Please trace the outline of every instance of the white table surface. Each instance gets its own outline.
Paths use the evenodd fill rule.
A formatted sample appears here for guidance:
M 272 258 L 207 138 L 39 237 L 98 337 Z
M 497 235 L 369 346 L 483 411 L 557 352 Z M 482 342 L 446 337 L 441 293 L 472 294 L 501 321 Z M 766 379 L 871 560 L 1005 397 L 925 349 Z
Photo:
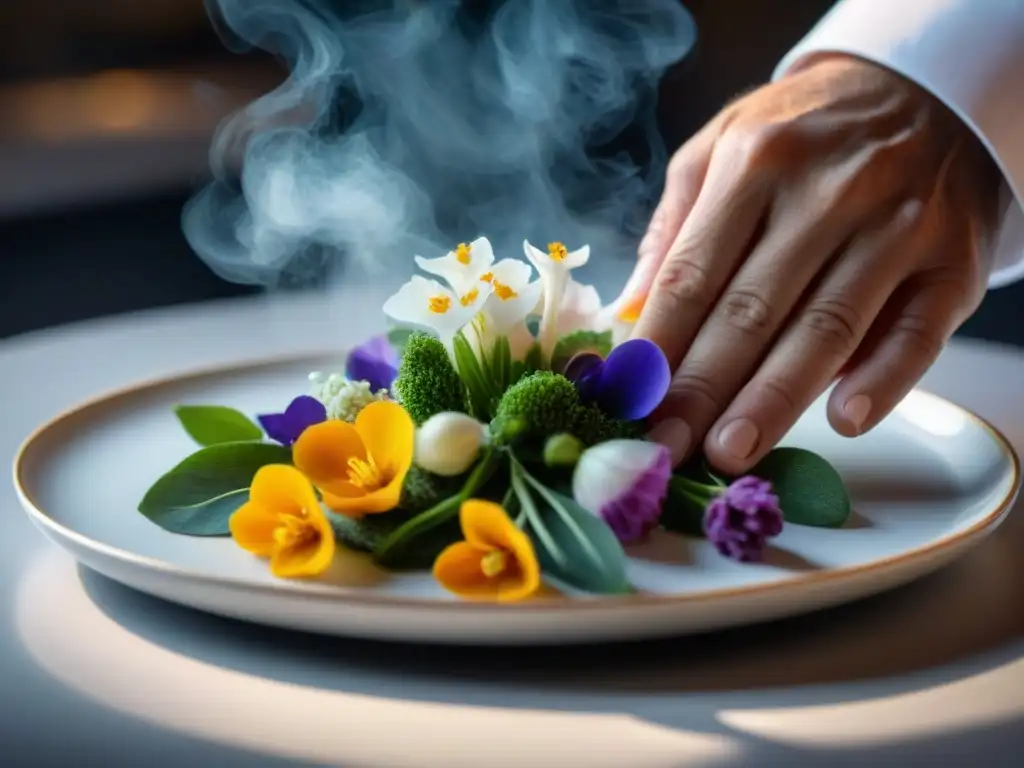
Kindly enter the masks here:
M 311 764 L 496 768 L 531 765 L 648 768 L 690 765 L 1015 765 L 1024 745 L 1024 515 L 1017 509 L 997 533 L 958 563 L 906 589 L 858 604 L 791 621 L 710 637 L 640 645 L 552 651 L 459 651 L 387 646 L 289 634 L 208 617 L 140 595 L 77 567 L 29 524 L 7 480 L 0 487 L 0 735 L 4 765 L 44 765 L 72 758 L 78 764 L 205 766 Z M 85 398 L 136 380 L 229 361 L 338 346 L 376 329 L 381 295 L 360 290 L 342 298 L 301 295 L 233 301 L 156 311 L 62 328 L 0 342 L 0 456 L 8 459 L 33 426 Z M 1024 352 L 972 342 L 954 342 L 927 378 L 924 386 L 986 416 L 1024 450 Z

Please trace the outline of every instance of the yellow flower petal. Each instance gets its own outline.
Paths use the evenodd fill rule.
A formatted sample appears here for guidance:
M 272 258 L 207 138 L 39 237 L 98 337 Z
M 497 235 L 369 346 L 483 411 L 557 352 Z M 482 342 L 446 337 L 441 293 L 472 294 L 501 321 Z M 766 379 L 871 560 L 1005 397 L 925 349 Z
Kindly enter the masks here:
M 480 549 L 486 551 L 493 549 L 508 549 L 509 536 L 520 532 L 503 508 L 498 503 L 477 499 L 470 499 L 461 504 L 460 515 L 461 528 L 466 541 Z
M 481 568 L 481 559 L 487 553 L 464 541 L 449 545 L 436 559 L 433 568 L 433 576 L 447 590 L 461 597 L 473 599 L 495 599 L 497 595 L 498 580 L 488 578 Z
M 314 507 L 319 508 L 315 493 L 310 481 L 304 474 L 294 467 L 282 464 L 262 466 L 256 473 L 250 486 L 250 502 L 258 505 L 271 514 L 290 514 L 301 515 L 303 511 Z
M 378 401 L 369 404 L 361 410 L 356 418 L 354 426 L 360 437 L 367 452 L 373 459 L 378 468 L 390 478 L 399 477 L 399 483 L 404 482 L 404 477 L 412 463 L 415 443 L 415 425 L 408 413 L 404 408 L 394 401 Z
M 271 556 L 270 565 L 272 573 L 279 578 L 298 578 L 318 576 L 329 567 L 335 554 L 336 544 L 333 531 L 328 524 L 326 531 L 320 530 L 316 538 L 297 546 L 282 548 Z
M 378 490 L 367 493 L 360 490 L 361 496 L 339 496 L 324 490 L 324 501 L 327 506 L 334 511 L 351 516 L 355 515 L 380 513 L 389 511 L 397 507 L 401 497 L 404 474 Z
M 531 596 L 541 588 L 541 571 L 530 538 L 516 527 L 500 505 L 487 501 L 472 499 L 464 503 L 460 511 L 460 518 L 466 541 L 455 544 L 446 549 L 435 562 L 434 577 L 449 591 L 469 599 L 488 599 L 503 602 L 519 601 Z M 492 577 L 488 577 L 483 570 L 483 558 L 493 551 L 501 551 L 507 558 L 504 568 Z
M 335 495 L 347 496 L 355 494 L 349 481 L 349 459 L 366 460 L 367 451 L 359 434 L 351 424 L 338 420 L 329 420 L 306 428 L 293 446 L 293 461 L 296 467 L 318 487 Z
M 232 537 L 239 546 L 252 554 L 263 557 L 270 556 L 275 549 L 274 532 L 279 523 L 278 515 L 259 504 L 250 501 L 234 512 L 229 519 L 229 529 Z

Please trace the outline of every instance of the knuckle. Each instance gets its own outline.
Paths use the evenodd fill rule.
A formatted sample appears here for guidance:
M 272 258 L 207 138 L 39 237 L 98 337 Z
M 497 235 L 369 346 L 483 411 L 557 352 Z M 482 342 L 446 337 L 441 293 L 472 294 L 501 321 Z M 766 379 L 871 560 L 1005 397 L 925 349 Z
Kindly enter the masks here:
M 800 410 L 798 401 L 799 399 L 795 392 L 795 388 L 792 383 L 783 381 L 776 378 L 766 378 L 758 383 L 757 387 L 762 393 L 760 399 L 766 403 L 772 403 L 772 411 L 793 414 Z
M 847 301 L 834 297 L 823 297 L 812 301 L 803 312 L 802 322 L 805 329 L 824 344 L 841 352 L 852 350 L 860 335 L 863 324 L 863 320 L 859 312 Z
M 726 135 L 726 139 L 730 152 L 736 156 L 742 164 L 751 169 L 768 168 L 774 163 L 788 132 L 785 124 L 765 122 L 751 122 L 749 123 L 733 124 Z
M 723 407 L 718 389 L 705 375 L 695 372 L 678 372 L 672 381 L 665 400 L 677 403 L 685 401 L 697 401 L 697 405 L 717 413 Z
M 931 360 L 937 358 L 945 346 L 945 341 L 936 330 L 934 324 L 926 317 L 913 314 L 904 314 L 895 321 L 893 328 L 893 334 L 899 339 L 902 346 L 917 353 L 921 358 Z
M 752 290 L 737 289 L 727 292 L 723 297 L 720 304 L 721 312 L 726 322 L 732 327 L 744 333 L 754 335 L 763 335 L 772 328 L 773 313 L 768 302 Z
M 673 304 L 684 304 L 705 297 L 710 280 L 707 269 L 689 256 L 685 251 L 670 252 L 657 276 L 654 289 L 656 293 L 666 298 Z

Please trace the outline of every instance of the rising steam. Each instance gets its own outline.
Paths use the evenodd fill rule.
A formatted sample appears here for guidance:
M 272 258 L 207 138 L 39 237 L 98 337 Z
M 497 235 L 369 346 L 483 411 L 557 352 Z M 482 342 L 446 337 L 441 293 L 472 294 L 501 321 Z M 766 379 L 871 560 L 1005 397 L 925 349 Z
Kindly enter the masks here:
M 194 249 L 215 272 L 236 283 L 271 285 L 309 281 L 358 263 L 372 275 L 408 276 L 414 252 L 431 258 L 481 234 L 488 235 L 500 256 L 521 256 L 521 240 L 590 243 L 598 260 L 631 252 L 664 165 L 665 151 L 654 124 L 654 94 L 659 76 L 692 46 L 695 27 L 677 0 L 507 0 L 492 11 L 473 13 L 475 3 L 456 0 L 412 0 L 374 3 L 333 0 L 208 0 L 210 13 L 231 48 L 260 47 L 286 60 L 291 74 L 283 85 L 229 120 L 218 133 L 210 154 L 215 180 L 188 204 L 183 219 L 185 233 Z M 649 154 L 646 172 L 626 154 L 606 147 L 629 125 L 639 132 Z M 241 173 L 232 172 L 232 158 L 241 158 Z

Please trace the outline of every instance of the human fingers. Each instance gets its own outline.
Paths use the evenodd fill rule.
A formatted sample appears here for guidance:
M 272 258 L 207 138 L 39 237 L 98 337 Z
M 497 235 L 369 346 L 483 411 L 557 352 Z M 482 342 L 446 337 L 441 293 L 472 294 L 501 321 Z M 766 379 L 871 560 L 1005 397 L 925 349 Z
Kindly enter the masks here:
M 762 163 L 764 153 L 761 144 L 751 141 L 745 147 L 734 138 L 718 141 L 713 150 L 703 185 L 691 210 L 653 278 L 650 291 L 633 331 L 633 337 L 647 338 L 660 346 L 674 369 L 679 363 L 721 291 L 745 256 L 764 217 L 771 193 L 768 170 Z
M 718 129 L 716 121 L 712 121 L 686 142 L 673 156 L 666 171 L 665 185 L 659 202 L 646 232 L 639 245 L 637 263 L 621 294 L 625 302 L 642 302 L 650 290 L 651 284 L 669 248 L 695 204 L 706 175 L 714 142 Z
M 828 418 L 834 429 L 844 436 L 853 437 L 870 430 L 889 414 L 910 391 L 933 364 L 956 329 L 973 308 L 966 289 L 969 281 L 953 274 L 938 273 L 921 275 L 910 280 L 893 296 L 885 314 L 892 320 L 881 332 L 870 352 L 841 379 L 829 397 Z
M 870 329 L 872 322 L 916 263 L 906 255 L 923 246 L 921 234 L 922 204 L 916 200 L 905 203 L 891 220 L 856 237 L 835 262 L 794 314 L 769 354 L 708 430 L 703 449 L 710 462 L 726 473 L 739 474 L 754 464 L 778 442 L 812 403 L 830 384 Z

